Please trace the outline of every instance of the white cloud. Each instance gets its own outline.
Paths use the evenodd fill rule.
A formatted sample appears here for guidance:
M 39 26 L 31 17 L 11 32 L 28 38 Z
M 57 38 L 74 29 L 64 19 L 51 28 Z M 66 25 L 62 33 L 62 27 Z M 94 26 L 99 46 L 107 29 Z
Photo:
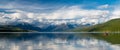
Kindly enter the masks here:
M 83 9 L 78 6 L 73 6 L 69 7 L 64 7 L 50 13 L 40 13 L 28 12 L 15 9 L 16 10 L 8 10 L 6 11 L 15 12 L 15 13 L 8 14 L 4 13 L 0 13 L 0 16 L 3 16 L 0 18 L 5 19 L 7 20 L 6 21 L 6 22 L 15 21 L 19 19 L 19 21 L 27 22 L 30 23 L 34 22 L 35 19 L 37 21 L 40 22 L 42 18 L 43 19 L 79 19 L 80 21 L 76 23 L 93 23 L 97 24 L 98 23 L 104 22 L 109 19 L 108 18 L 108 17 L 110 13 L 110 11 L 106 10 L 97 10 L 93 9 L 91 10 Z M 114 11 L 110 17 L 110 19 L 117 18 L 119 18 L 120 17 L 119 12 L 120 14 L 120 11 L 116 11 L 118 10 Z M 5 17 L 9 18 L 10 19 L 6 19 L 7 18 Z M 60 23 L 62 23 L 61 21 Z
M 43 18 L 52 19 L 81 19 L 82 21 L 79 21 L 79 23 L 83 22 L 87 23 L 93 23 L 97 24 L 99 22 L 106 21 L 107 16 L 108 18 L 109 11 L 107 10 L 89 10 L 83 9 L 78 6 L 71 6 L 73 7 L 63 8 L 62 8 L 54 12 L 48 14 L 44 14 L 43 17 Z M 105 18 L 105 19 L 101 21 L 101 20 L 98 19 L 102 19 L 100 18 Z M 83 21 L 83 20 L 84 18 L 86 20 Z M 97 21 L 95 21 L 96 19 Z M 98 20 L 99 20 L 100 21 L 98 21 Z
M 105 17 L 109 12 L 110 11 L 100 10 L 88 10 L 82 9 L 76 6 L 76 7 L 63 8 L 56 11 L 52 13 L 48 14 L 45 15 L 46 18 L 57 19 L 55 18 L 68 19 L 79 18 L 83 17 L 94 18 Z
M 5 3 L 0 5 L 0 8 L 7 8 L 5 9 L 12 8 L 16 8 L 16 4 L 17 6 L 18 4 L 14 2 L 12 2 L 5 4 Z
M 98 9 L 104 9 L 109 7 L 109 5 L 107 4 L 99 6 L 98 5 Z
M 113 19 L 120 18 L 120 9 L 116 9 L 118 10 L 114 10 L 112 13 L 110 17 L 110 19 Z

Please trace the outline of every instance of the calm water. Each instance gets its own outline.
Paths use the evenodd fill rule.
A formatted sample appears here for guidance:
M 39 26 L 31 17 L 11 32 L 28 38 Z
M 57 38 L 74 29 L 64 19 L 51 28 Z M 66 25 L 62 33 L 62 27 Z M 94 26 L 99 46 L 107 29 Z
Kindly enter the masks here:
M 29 34 L 25 34 L 21 36 L 17 37 L 12 37 L 14 36 L 10 37 L 1 37 L 0 40 L 0 50 L 120 50 L 120 46 L 111 44 L 105 41 L 96 39 L 89 36 L 90 35 L 78 34 L 80 35 L 72 34 L 46 34 L 48 33 L 44 34 L 40 34 L 33 33 Z

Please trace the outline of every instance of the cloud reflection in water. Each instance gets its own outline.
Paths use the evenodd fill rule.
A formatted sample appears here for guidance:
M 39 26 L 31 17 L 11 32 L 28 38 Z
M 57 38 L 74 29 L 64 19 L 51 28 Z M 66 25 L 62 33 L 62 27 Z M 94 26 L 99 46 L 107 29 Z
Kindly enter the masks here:
M 119 50 L 120 48 L 120 46 L 114 45 L 111 44 L 104 41 L 92 38 L 85 37 L 85 38 L 78 37 L 74 36 L 70 37 L 72 35 L 68 36 L 70 35 L 67 36 L 66 34 L 66 37 L 62 35 L 56 36 L 55 34 L 55 37 L 45 36 L 41 35 L 33 39 L 27 40 L 18 40 L 18 42 L 15 38 L 14 40 L 10 39 L 0 39 L 0 50 Z

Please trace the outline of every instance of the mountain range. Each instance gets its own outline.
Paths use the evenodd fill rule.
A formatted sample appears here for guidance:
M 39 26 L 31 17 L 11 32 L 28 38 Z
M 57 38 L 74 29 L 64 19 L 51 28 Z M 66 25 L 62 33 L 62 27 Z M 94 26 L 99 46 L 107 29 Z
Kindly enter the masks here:
M 44 24 L 40 24 L 45 26 L 41 27 L 40 27 L 27 23 L 18 23 L 15 25 L 10 25 L 13 27 L 19 28 L 25 30 L 29 30 L 37 32 L 53 32 L 58 31 L 56 32 L 63 31 L 73 29 L 77 27 L 84 26 L 89 26 L 87 25 L 81 25 L 75 24 L 65 23 L 67 24 L 63 23 L 58 25 L 56 25 L 48 24 L 50 25 L 46 24 L 48 25 Z
M 8 32 L 10 30 L 10 32 L 13 30 L 14 30 L 15 32 L 19 32 L 20 31 L 20 32 L 24 30 L 35 31 L 35 32 L 54 32 L 56 31 L 59 32 L 60 31 L 70 30 L 70 29 L 73 29 L 77 27 L 81 27 L 82 28 L 83 26 L 90 26 L 90 24 L 86 24 L 86 25 L 75 24 L 75 23 L 73 24 L 73 23 L 61 23 L 61 24 L 52 24 L 52 23 L 47 24 L 47 23 L 40 23 L 41 24 L 39 27 L 38 25 L 30 24 L 31 23 L 19 22 L 19 23 L 15 23 L 15 24 L 13 23 L 8 25 L 0 25 L 0 30 L 1 30 L 1 32 L 3 31 L 3 32 L 6 32 L 7 31 Z M 7 30 L 8 30 L 8 31 Z
M 19 22 L 15 23 L 17 22 L 13 23 L 12 23 L 8 25 L 0 25 L 0 32 L 12 32 L 10 31 L 15 32 L 20 32 L 18 31 L 23 32 L 29 31 L 40 32 L 57 32 L 68 31 L 66 30 L 81 32 L 81 31 L 86 32 L 99 32 L 103 31 L 101 32 L 106 31 L 120 31 L 120 28 L 118 22 L 119 24 L 120 20 L 118 17 L 118 19 L 114 19 L 104 23 L 96 24 L 98 25 L 90 24 L 90 23 L 82 25 L 83 24 L 72 23 L 68 22 L 59 24 L 48 23 L 36 22 L 31 24 L 26 22 Z

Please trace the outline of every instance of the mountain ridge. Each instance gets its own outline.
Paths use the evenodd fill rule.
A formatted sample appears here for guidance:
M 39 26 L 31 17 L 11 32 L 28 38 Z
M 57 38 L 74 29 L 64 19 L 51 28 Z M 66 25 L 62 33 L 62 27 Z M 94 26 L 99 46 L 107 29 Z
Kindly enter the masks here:
M 83 29 L 78 28 L 73 30 L 75 32 L 119 32 L 120 30 L 120 23 L 119 25 L 120 21 L 120 18 L 116 19 L 113 19 L 104 23 L 99 24 L 88 27 L 86 27 Z

